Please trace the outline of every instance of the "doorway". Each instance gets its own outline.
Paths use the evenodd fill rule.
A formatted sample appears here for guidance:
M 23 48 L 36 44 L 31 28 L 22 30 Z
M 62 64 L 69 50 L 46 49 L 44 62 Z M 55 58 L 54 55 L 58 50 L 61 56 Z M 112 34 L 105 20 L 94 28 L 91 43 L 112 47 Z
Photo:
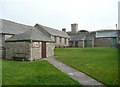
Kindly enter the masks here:
M 46 42 L 42 42 L 41 51 L 42 52 L 41 55 L 42 58 L 46 58 Z

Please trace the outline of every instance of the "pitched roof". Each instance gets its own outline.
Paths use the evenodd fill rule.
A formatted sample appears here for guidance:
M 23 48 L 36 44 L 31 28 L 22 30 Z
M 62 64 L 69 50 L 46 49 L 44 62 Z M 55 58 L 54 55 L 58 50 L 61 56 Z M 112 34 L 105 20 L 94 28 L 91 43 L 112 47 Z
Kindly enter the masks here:
M 50 35 L 63 37 L 70 38 L 70 36 L 65 32 L 55 29 L 48 27 L 38 24 L 40 27 L 41 27 L 50 34 Z
M 78 34 L 80 33 L 76 34 L 71 34 L 70 37 L 71 41 L 75 40 L 74 41 L 80 40 L 84 40 L 86 36 L 86 34 L 84 33 Z
M 34 27 L 32 26 L 25 25 L 14 22 L 8 20 L 2 19 L 0 19 L 0 23 L 1 21 L 0 25 L 1 23 L 0 32 L 0 33 L 9 34 L 18 34 L 22 33 L 31 29 L 34 29 Z
M 32 40 L 33 41 L 40 41 L 38 42 L 43 41 L 48 42 L 52 42 L 52 40 L 42 32 L 41 32 L 37 29 L 32 29 L 30 30 L 20 34 L 17 34 L 5 41 L 8 41 L 6 42 L 17 41 L 28 41 Z
M 87 34 L 85 38 L 85 40 L 93 40 L 95 37 L 96 33 L 95 32 L 91 32 Z
M 120 31 L 120 30 L 100 30 L 96 32 L 96 38 L 105 37 L 109 37 L 107 38 L 112 37 L 117 37 Z

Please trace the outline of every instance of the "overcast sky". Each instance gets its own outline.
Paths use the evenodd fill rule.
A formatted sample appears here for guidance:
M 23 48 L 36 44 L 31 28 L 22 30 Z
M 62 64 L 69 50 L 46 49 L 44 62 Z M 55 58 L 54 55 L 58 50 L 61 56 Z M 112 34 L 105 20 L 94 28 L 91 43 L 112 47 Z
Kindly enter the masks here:
M 120 0 L 0 0 L 0 18 L 5 19 L 11 20 L 20 23 L 34 26 L 37 23 L 47 26 L 57 29 L 61 30 L 62 28 L 66 28 L 68 32 L 69 31 L 71 30 L 71 24 L 74 23 L 78 23 L 79 29 L 79 30 L 83 30 L 93 31 L 103 29 L 116 29 L 115 24 L 119 23 L 118 22 L 118 1 L 120 1 Z

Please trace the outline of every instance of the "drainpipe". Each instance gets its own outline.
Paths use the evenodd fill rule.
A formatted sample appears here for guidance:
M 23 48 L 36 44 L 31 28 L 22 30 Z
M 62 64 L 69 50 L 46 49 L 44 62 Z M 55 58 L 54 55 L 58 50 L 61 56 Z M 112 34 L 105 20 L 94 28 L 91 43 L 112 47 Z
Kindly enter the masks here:
M 85 47 L 84 38 L 83 40 L 83 49 Z
M 30 40 L 30 61 L 32 61 L 32 40 Z

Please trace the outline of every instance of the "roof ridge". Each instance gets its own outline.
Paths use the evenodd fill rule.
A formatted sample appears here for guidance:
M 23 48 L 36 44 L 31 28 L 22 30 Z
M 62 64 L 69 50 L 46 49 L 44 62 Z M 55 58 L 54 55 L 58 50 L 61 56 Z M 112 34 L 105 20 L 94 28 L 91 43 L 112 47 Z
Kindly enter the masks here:
M 21 23 L 20 23 L 13 21 L 6 19 L 0 19 L 6 21 L 17 24 L 24 26 L 31 27 L 35 27 L 33 26 L 29 25 Z
M 50 27 L 39 24 L 38 25 L 49 28 L 54 30 L 63 32 L 63 31 Z

